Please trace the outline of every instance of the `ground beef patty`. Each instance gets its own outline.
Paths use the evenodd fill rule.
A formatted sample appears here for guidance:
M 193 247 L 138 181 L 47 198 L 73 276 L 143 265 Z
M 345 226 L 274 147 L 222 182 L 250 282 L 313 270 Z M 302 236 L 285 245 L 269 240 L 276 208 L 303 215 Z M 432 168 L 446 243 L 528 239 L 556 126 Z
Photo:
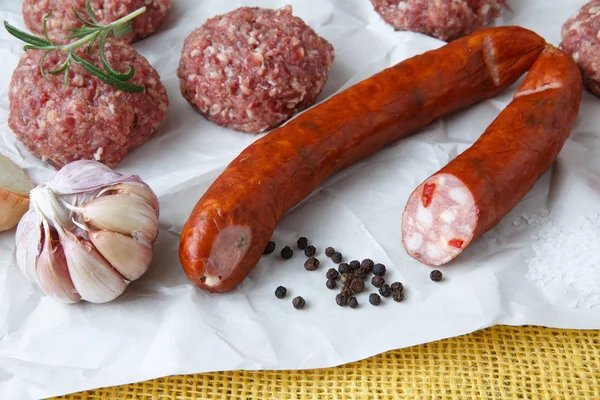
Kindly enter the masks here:
M 127 93 L 103 82 L 74 63 L 71 68 L 69 87 L 63 83 L 63 75 L 47 75 L 46 81 L 39 70 L 43 51 L 29 51 L 24 54 L 13 74 L 9 89 L 10 112 L 8 121 L 11 129 L 33 154 L 59 168 L 72 161 L 83 159 L 95 159 L 112 167 L 122 160 L 128 152 L 146 142 L 165 117 L 168 104 L 167 94 L 158 74 L 147 61 L 129 45 L 119 41 L 106 42 L 105 54 L 109 63 L 119 71 L 126 71 L 128 64 L 135 68 L 135 75 L 128 83 L 146 86 L 143 93 Z M 65 55 L 55 51 L 47 56 L 45 66 L 48 70 L 55 69 L 65 61 Z M 89 56 L 82 50 L 79 55 L 98 66 L 102 66 L 97 48 Z
M 129 43 L 143 38 L 155 32 L 162 23 L 167 15 L 171 4 L 171 0 L 91 0 L 90 4 L 99 23 L 105 25 L 117 20 L 144 6 L 148 9 L 145 12 L 132 21 L 133 32 L 121 39 Z M 70 28 L 80 27 L 82 23 L 77 19 L 72 11 L 73 6 L 83 16 L 88 20 L 84 0 L 23 0 L 22 11 L 25 23 L 32 32 L 38 35 L 43 35 L 43 18 L 52 9 L 52 13 L 48 21 L 48 29 L 50 38 L 57 43 L 64 43 Z
M 600 96 L 600 0 L 593 0 L 588 3 L 565 23 L 562 28 L 562 39 L 561 48 L 573 58 L 582 71 L 584 82 L 589 89 L 595 94 Z
M 391 24 L 396 30 L 404 30 L 422 33 L 446 41 L 450 41 L 469 34 L 483 27 L 494 20 L 500 15 L 501 6 L 506 0 L 370 0 L 375 9 L 387 23 Z
M 300 111 L 314 104 L 323 90 L 334 55 L 333 47 L 297 17 L 293 16 L 291 6 L 277 10 L 243 7 L 221 16 L 210 19 L 201 27 L 193 31 L 185 41 L 178 71 L 183 96 L 205 116 L 217 124 L 245 132 L 258 133 L 273 128 Z

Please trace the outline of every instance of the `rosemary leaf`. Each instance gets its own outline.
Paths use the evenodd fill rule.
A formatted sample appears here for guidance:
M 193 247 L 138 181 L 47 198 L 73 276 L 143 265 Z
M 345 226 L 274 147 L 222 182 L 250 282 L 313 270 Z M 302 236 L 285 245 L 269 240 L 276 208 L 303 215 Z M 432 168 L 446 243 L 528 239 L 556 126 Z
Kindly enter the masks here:
M 30 44 L 36 46 L 54 46 L 49 42 L 36 36 L 29 34 L 18 29 L 13 26 L 5 21 L 4 24 L 6 29 L 9 33 L 17 38 L 22 41 Z
M 46 50 L 43 55 L 40 64 L 40 71 L 43 77 L 46 81 L 48 80 L 47 77 L 45 67 L 44 68 L 45 61 L 48 55 L 52 50 Z
M 48 42 L 52 44 L 52 42 L 50 38 L 49 37 L 47 29 L 47 23 L 52 11 L 50 11 L 44 16 L 43 25 L 43 32 L 45 37 Z
M 69 68 L 69 58 L 67 58 L 63 64 L 58 68 L 54 70 L 46 71 L 46 72 L 50 74 L 57 75 L 65 71 Z
M 74 6 L 72 6 L 72 11 L 76 18 L 84 24 L 84 26 L 94 27 L 98 26 L 97 25 L 88 21 L 79 14 L 76 10 Z M 89 5 L 89 1 L 86 1 L 86 5 Z
M 98 33 L 95 33 L 91 41 L 88 46 L 87 51 L 88 54 L 91 54 L 92 49 L 95 42 L 101 34 L 101 32 L 96 32 Z M 103 50 L 104 49 L 100 49 L 102 59 L 105 56 L 102 54 Z
M 98 22 L 92 9 L 90 4 L 89 0 L 87 0 L 85 4 L 88 15 L 93 22 L 94 22 L 97 26 Z
M 119 72 L 114 69 L 107 61 L 104 53 L 105 41 L 108 35 L 107 31 L 100 36 L 99 45 L 99 50 L 101 59 L 105 68 L 109 73 L 111 75 L 115 78 L 121 81 L 127 81 L 133 78 L 135 72 L 133 66 L 128 66 L 128 72 L 124 73 Z
M 73 53 L 72 56 L 74 61 L 88 71 L 103 81 L 123 91 L 133 93 L 139 93 L 144 91 L 146 87 L 130 84 L 122 81 L 103 71 L 92 64 Z
M 70 64 L 66 64 L 66 68 L 64 74 L 64 82 L 65 86 L 69 87 L 69 80 Z
M 82 38 L 94 33 L 99 32 L 103 30 L 102 28 L 82 27 L 78 28 L 72 28 L 70 29 L 71 33 L 65 38 L 70 39 L 76 39 Z

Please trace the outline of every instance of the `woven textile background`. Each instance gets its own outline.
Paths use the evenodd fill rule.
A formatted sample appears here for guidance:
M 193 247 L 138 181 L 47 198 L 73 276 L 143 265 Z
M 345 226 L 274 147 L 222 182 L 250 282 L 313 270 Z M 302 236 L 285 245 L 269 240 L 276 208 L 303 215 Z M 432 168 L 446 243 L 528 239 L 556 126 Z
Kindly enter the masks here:
M 499 326 L 461 337 L 390 352 L 361 361 L 330 369 L 302 371 L 231 372 L 171 377 L 124 386 L 97 390 L 61 397 L 66 400 L 160 400 L 221 399 L 225 400 L 262 399 L 474 399 L 600 399 L 600 331 L 581 331 L 528 327 L 513 327 Z

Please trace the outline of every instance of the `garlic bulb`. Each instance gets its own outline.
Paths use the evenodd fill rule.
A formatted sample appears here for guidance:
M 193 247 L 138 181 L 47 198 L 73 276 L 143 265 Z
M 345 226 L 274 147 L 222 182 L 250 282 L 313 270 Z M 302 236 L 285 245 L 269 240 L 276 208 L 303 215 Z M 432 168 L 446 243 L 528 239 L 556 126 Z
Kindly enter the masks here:
M 124 176 L 95 161 L 76 161 L 65 166 L 48 182 L 31 190 L 29 211 L 23 216 L 17 228 L 17 263 L 22 272 L 32 281 L 38 284 L 44 292 L 66 303 L 73 303 L 83 300 L 94 303 L 103 303 L 113 300 L 122 294 L 130 282 L 139 278 L 147 271 L 152 259 L 152 247 L 158 235 L 159 202 L 153 191 L 137 176 Z
M 8 158 L 0 154 L 0 232 L 14 228 L 28 209 L 29 203 L 29 191 L 35 186 L 24 171 L 22 170 Z

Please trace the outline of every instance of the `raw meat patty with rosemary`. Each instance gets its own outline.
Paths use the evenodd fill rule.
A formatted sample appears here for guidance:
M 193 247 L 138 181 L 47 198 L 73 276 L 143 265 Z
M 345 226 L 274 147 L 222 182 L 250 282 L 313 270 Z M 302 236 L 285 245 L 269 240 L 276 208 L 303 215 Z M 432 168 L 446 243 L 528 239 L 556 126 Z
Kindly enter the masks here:
M 69 75 L 69 86 L 64 84 L 62 74 L 57 75 L 47 74 L 47 80 L 41 75 L 40 66 L 44 52 L 31 50 L 24 54 L 13 74 L 9 89 L 10 110 L 8 123 L 11 129 L 32 153 L 59 168 L 72 161 L 83 159 L 94 159 L 110 166 L 116 165 L 131 151 L 147 141 L 165 117 L 168 104 L 167 94 L 158 74 L 143 56 L 138 53 L 128 44 L 115 40 L 110 40 L 106 42 L 105 53 L 108 62 L 117 71 L 126 71 L 129 65 L 135 69 L 135 75 L 128 83 L 144 86 L 145 90 L 140 93 L 128 93 L 106 83 L 73 62 Z M 47 71 L 59 68 L 66 59 L 66 55 L 59 51 L 52 51 L 46 58 L 44 65 Z M 87 55 L 85 46 L 76 51 L 79 56 L 102 68 L 97 43 L 91 53 Z
M 600 96 L 600 0 L 593 0 L 584 5 L 578 12 L 566 21 L 562 28 L 562 39 L 561 48 L 572 57 L 582 72 L 584 80 L 584 84 L 595 94 Z
M 483 27 L 497 18 L 500 14 L 502 5 L 505 4 L 505 0 L 371 0 L 376 12 L 380 14 L 385 21 L 390 24 L 397 30 L 404 30 L 422 33 L 446 41 L 450 41 L 469 34 Z
M 220 125 L 244 132 L 259 133 L 275 127 L 302 110 L 314 104 L 324 88 L 334 55 L 333 47 L 300 19 L 292 15 L 292 8 L 287 6 L 278 10 L 246 7 L 239 8 L 227 14 L 214 17 L 192 32 L 185 41 L 178 71 L 183 96 L 200 112 L 210 120 Z
M 148 9 L 140 16 L 133 21 L 133 32 L 121 39 L 129 43 L 139 40 L 154 33 L 160 26 L 168 14 L 171 4 L 171 0 L 90 0 L 90 5 L 98 22 L 102 25 L 107 25 L 127 15 L 144 6 Z M 72 11 L 72 6 L 82 16 L 87 19 L 85 0 L 24 0 L 22 7 L 23 18 L 27 27 L 36 35 L 43 36 L 43 19 L 48 12 L 52 11 L 48 21 L 48 32 L 51 39 L 58 43 L 63 43 L 71 28 L 81 27 L 82 23 L 76 17 Z

